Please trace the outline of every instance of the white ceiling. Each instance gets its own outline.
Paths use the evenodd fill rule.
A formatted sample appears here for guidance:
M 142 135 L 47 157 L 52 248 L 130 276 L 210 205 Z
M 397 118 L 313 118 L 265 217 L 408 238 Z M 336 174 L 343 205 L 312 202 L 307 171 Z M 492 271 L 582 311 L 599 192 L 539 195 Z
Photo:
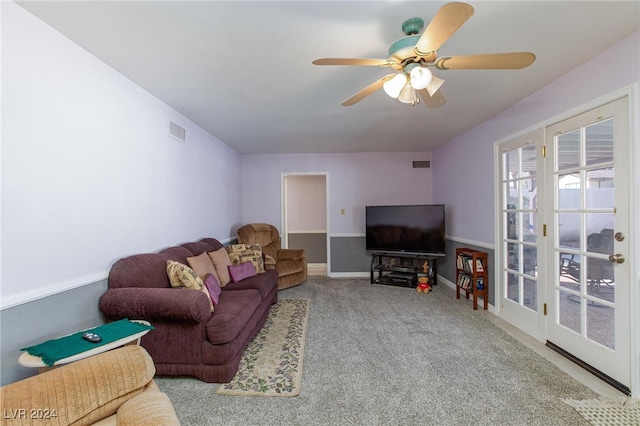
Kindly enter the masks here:
M 423 18 L 427 24 L 444 1 L 283 1 L 104 1 L 26 1 L 17 3 L 241 153 L 285 153 L 429 151 L 467 131 L 543 87 L 640 28 L 640 1 L 472 1 L 476 13 L 439 49 L 439 56 L 520 51 L 532 51 L 537 58 L 533 65 L 522 70 L 454 70 L 434 72 L 446 81 L 441 89 L 448 102 L 438 109 L 403 104 L 378 91 L 354 106 L 344 107 L 340 103 L 390 71 L 376 67 L 316 66 L 310 62 L 322 57 L 387 58 L 388 47 L 402 36 L 401 23 L 414 15 Z

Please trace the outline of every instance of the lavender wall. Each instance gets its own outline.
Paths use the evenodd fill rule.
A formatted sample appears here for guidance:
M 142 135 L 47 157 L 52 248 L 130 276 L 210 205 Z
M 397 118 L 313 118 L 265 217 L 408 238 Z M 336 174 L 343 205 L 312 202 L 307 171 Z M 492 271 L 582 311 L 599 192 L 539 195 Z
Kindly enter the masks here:
M 240 217 L 239 154 L 220 141 L 12 2 L 2 2 L 2 271 L 2 308 L 104 279 L 112 262 L 127 254 L 156 250 L 178 243 L 205 236 L 228 238 Z M 187 141 L 183 143 L 167 136 L 170 119 L 186 129 Z
M 494 175 L 493 146 L 496 141 L 545 121 L 574 108 L 634 83 L 640 81 L 640 33 L 636 32 L 602 53 L 592 60 L 573 70 L 555 82 L 433 152 L 434 202 L 447 204 L 447 235 L 486 244 L 492 246 L 494 242 Z M 640 166 L 636 157 L 636 166 Z
M 365 206 L 377 204 L 422 204 L 431 203 L 433 199 L 431 169 L 412 169 L 412 160 L 431 160 L 431 152 L 421 153 L 360 153 L 338 154 L 297 154 L 245 155 L 241 156 L 242 178 L 242 219 L 244 223 L 261 222 L 271 223 L 280 228 L 281 218 L 281 174 L 286 173 L 327 172 L 329 177 L 329 234 L 364 234 Z M 340 214 L 340 209 L 345 209 L 345 215 Z

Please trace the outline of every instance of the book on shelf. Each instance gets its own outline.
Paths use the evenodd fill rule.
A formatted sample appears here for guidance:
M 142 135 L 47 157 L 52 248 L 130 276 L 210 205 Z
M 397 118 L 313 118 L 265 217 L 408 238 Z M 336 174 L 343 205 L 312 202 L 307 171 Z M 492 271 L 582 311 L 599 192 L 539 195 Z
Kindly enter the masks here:
M 461 274 L 458 276 L 458 280 L 457 285 L 464 289 L 470 289 L 472 285 L 472 280 L 470 276 L 465 274 Z

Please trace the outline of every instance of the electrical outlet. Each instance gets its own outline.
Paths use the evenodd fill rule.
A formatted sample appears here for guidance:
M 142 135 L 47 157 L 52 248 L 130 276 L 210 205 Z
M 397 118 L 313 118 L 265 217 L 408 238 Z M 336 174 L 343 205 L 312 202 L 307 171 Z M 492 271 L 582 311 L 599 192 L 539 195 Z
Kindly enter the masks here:
M 343 207 L 340 211 L 341 216 L 342 215 L 345 215 L 345 210 Z

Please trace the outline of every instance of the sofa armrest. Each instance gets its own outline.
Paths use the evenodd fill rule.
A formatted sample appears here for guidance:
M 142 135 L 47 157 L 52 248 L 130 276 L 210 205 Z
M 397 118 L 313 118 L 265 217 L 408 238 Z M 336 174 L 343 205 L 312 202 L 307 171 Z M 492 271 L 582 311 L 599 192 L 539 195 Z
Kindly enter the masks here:
M 108 289 L 101 298 L 99 304 L 100 311 L 110 319 L 115 320 L 126 318 L 133 319 L 143 319 L 151 322 L 155 320 L 197 323 L 208 320 L 211 316 L 209 301 L 204 293 L 200 291 L 178 288 L 130 288 Z
M 295 260 L 304 258 L 305 253 L 303 249 L 279 249 L 277 252 L 277 256 L 278 260 Z

